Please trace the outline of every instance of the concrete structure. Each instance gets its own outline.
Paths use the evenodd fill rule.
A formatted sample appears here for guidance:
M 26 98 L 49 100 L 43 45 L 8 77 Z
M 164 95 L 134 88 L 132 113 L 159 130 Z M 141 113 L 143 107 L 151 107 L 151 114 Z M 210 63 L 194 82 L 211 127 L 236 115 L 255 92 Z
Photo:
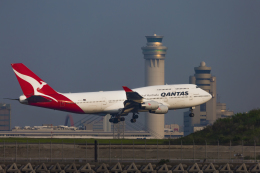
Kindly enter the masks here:
M 223 118 L 232 116 L 234 113 L 235 112 L 231 111 L 227 110 L 226 105 L 225 103 L 217 103 L 217 118 Z
M 23 127 L 19 127 L 17 126 L 10 131 L 0 131 L 0 137 L 2 138 L 6 137 L 11 137 L 42 138 L 86 138 L 107 139 L 111 139 L 115 138 L 113 132 L 95 131 L 92 130 L 94 129 L 88 130 L 80 130 L 79 131 L 77 127 L 71 127 L 60 125 L 62 126 L 35 126 L 31 127 L 27 126 Z M 143 131 L 126 131 L 128 132 L 124 132 L 124 138 L 129 139 L 147 138 L 148 139 L 153 138 L 149 132 Z
M 113 138 L 116 139 L 125 138 L 125 129 L 126 125 L 125 121 L 123 121 L 121 122 L 112 124 L 112 126 Z M 137 130 L 133 131 L 131 131 L 132 132 L 139 131 Z M 129 132 L 131 132 L 129 131 L 127 131 Z
M 93 124 L 84 124 L 84 128 L 85 126 L 84 130 L 94 131 L 93 130 Z M 83 129 L 82 128 L 82 130 L 83 130 Z
M 82 122 L 81 123 L 78 127 L 80 128 L 78 129 L 84 130 L 88 130 L 104 132 L 111 132 L 111 123 L 109 121 L 111 115 L 107 114 L 108 115 L 101 117 L 103 116 L 95 116 L 95 119 L 89 118 L 89 119 Z
M 111 123 L 109 121 L 111 115 L 109 114 L 107 114 L 107 115 L 103 117 L 103 128 L 104 132 L 111 132 Z
M 55 126 L 51 125 L 47 125 L 43 124 L 43 126 L 23 126 L 25 127 L 16 126 L 11 130 L 14 131 L 20 131 L 18 130 L 27 131 L 46 131 L 50 130 L 53 131 L 51 130 L 65 131 L 63 130 L 72 131 L 70 130 L 74 131 L 79 129 L 77 127 L 73 127 L 72 125 L 72 127 L 61 125 Z
M 166 131 L 164 132 L 165 138 L 176 139 L 182 137 L 183 137 L 184 133 L 183 132 L 173 131 Z
M 109 162 L 107 161 L 102 161 L 100 164 L 100 161 L 93 162 L 94 158 L 91 157 L 85 160 L 85 158 L 72 158 L 76 154 L 71 147 L 65 145 L 66 155 L 68 155 L 67 160 L 71 161 L 65 161 L 65 166 L 63 159 L 60 163 L 56 161 L 57 162 L 46 163 L 46 161 L 41 161 L 41 162 L 37 160 L 37 153 L 32 151 L 37 150 L 36 146 L 31 145 L 30 148 L 30 153 L 34 153 L 30 157 L 30 161 L 25 162 L 26 157 L 24 157 L 20 152 L 18 156 L 19 157 L 18 162 L 10 161 L 6 163 L 1 164 L 0 171 L 3 172 L 47 172 L 81 172 L 90 173 L 94 172 L 99 173 L 110 173 L 133 172 L 152 173 L 150 172 L 166 173 L 173 172 L 171 173 L 182 172 L 203 172 L 207 173 L 216 172 L 224 173 L 229 172 L 246 173 L 250 172 L 255 173 L 260 172 L 260 164 L 253 160 L 241 161 L 242 157 L 238 157 L 232 160 L 232 165 L 229 160 L 229 162 L 221 160 L 221 163 L 215 163 L 215 159 L 205 159 L 209 162 L 201 163 L 200 159 L 193 160 L 192 157 L 184 163 L 179 161 L 171 163 L 172 162 L 158 166 L 156 164 L 158 159 L 150 159 L 153 157 L 150 155 L 147 160 L 143 158 L 142 159 L 138 158 L 138 161 L 134 162 L 130 162 L 129 160 L 131 156 L 128 153 L 128 158 L 119 158 L 120 153 L 118 151 L 117 153 L 113 152 L 113 157 L 115 154 L 115 157 L 109 158 Z M 43 158 L 51 159 L 48 154 L 51 152 L 44 148 L 45 155 L 44 153 Z M 77 151 L 76 155 L 80 155 L 85 150 L 81 149 L 82 150 Z M 167 152 L 164 148 L 164 153 L 159 152 L 161 153 L 160 159 L 164 159 L 163 154 Z M 63 151 L 54 145 L 56 150 L 58 150 L 57 154 Z M 106 153 L 110 150 L 106 148 L 107 152 L 102 153 Z M 22 146 L 19 148 L 23 148 L 26 146 Z M 157 149 L 153 149 L 155 153 Z M 11 153 L 10 149 L 7 153 Z M 102 159 L 105 158 L 101 154 Z M 142 156 L 145 155 L 143 151 Z M 180 159 L 175 157 L 174 159 Z M 126 154 L 124 152 L 124 157 Z M 37 164 L 34 162 L 38 162 Z
M 190 111 L 184 112 L 184 136 L 185 136 L 196 131 L 201 130 L 206 126 L 215 122 L 217 118 L 219 118 L 227 116 L 232 116 L 234 113 L 231 111 L 227 111 L 224 103 L 217 103 L 216 92 L 216 77 L 212 76 L 211 73 L 211 67 L 207 67 L 205 62 L 201 62 L 199 67 L 194 68 L 195 72 L 195 76 L 190 76 L 189 81 L 190 84 L 195 84 L 199 87 L 208 92 L 212 95 L 212 99 L 206 103 L 203 104 L 196 107 L 194 111 L 195 116 L 191 118 L 189 116 Z
M 184 133 L 180 131 L 180 126 L 177 124 L 172 124 L 168 125 L 163 126 L 165 127 L 164 132 L 164 136 L 165 138 L 176 139 L 182 137 L 183 137 Z
M 10 104 L 8 104 L 0 103 L 0 131 L 6 131 L 11 130 L 11 108 Z
M 175 132 L 179 132 L 180 130 L 180 128 L 178 124 L 171 124 L 169 125 L 165 125 L 165 130 L 171 131 Z M 169 129 L 170 130 L 168 130 L 168 129 Z
M 163 36 L 157 36 L 155 33 L 154 36 L 146 36 L 147 42 L 146 46 L 142 47 L 143 55 L 144 53 L 145 65 L 145 86 L 162 85 L 166 84 L 165 83 L 164 75 L 165 71 L 164 70 L 165 64 L 164 62 L 167 49 L 167 47 L 163 46 L 162 43 Z M 160 136 L 160 138 L 164 138 L 164 114 L 156 114 L 146 113 L 145 120 L 146 118 L 146 126 L 147 130 L 153 131 L 153 133 L 158 134 L 155 136 Z
M 125 125 L 122 121 L 121 123 L 115 124 L 112 126 L 113 130 L 112 132 L 106 132 L 98 130 L 93 129 L 93 124 L 87 124 L 86 129 L 87 130 L 82 130 L 76 127 L 72 127 L 61 125 L 55 126 L 51 125 L 37 126 L 26 126 L 22 127 L 16 126 L 11 130 L 13 131 L 1 131 L 0 133 L 0 137 L 16 137 L 39 138 L 94 138 L 101 139 L 105 138 L 110 139 L 116 138 L 137 139 L 154 139 L 154 135 L 153 134 L 143 130 L 129 131 L 125 131 Z M 183 132 L 165 129 L 164 133 L 164 137 L 167 138 L 175 139 L 183 136 Z M 116 127 L 118 126 L 123 126 L 120 128 Z
M 103 132 L 104 131 L 103 122 L 103 118 L 99 119 L 101 120 L 91 123 L 93 126 L 93 131 L 99 132 Z

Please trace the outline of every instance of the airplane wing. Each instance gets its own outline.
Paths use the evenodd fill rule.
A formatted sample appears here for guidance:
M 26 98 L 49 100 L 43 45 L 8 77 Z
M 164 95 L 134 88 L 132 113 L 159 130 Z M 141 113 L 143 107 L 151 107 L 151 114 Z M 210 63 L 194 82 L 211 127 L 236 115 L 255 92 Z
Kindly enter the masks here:
M 124 91 L 125 90 L 127 98 L 127 100 L 130 100 L 138 103 L 142 103 L 143 101 L 143 97 L 138 93 L 133 91 L 127 87 L 125 86 L 123 86 Z
M 124 91 L 125 89 L 127 100 L 124 101 L 124 108 L 123 108 L 119 111 L 119 115 L 127 115 L 129 112 L 138 113 L 139 108 L 140 109 L 143 109 L 149 111 L 154 111 L 158 109 L 162 104 L 152 100 L 146 100 L 138 93 L 133 91 L 127 87 L 125 86 L 123 86 Z M 167 106 L 167 110 L 168 112 L 168 108 Z M 159 111 L 161 109 L 160 107 Z
M 120 110 L 119 115 L 123 115 L 127 114 L 132 111 L 136 111 L 137 113 L 139 106 L 140 105 L 138 104 L 143 103 L 143 97 L 138 93 L 133 91 L 127 87 L 125 86 L 123 86 L 124 91 L 125 89 L 127 99 L 124 103 L 124 108 Z

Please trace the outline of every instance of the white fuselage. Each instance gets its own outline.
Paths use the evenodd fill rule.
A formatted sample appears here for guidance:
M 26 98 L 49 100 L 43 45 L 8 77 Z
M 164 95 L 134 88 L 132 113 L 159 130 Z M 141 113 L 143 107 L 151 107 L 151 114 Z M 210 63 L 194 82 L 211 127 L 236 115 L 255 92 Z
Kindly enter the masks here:
M 182 84 L 178 85 L 165 85 L 151 86 L 133 89 L 133 91 L 137 92 L 146 100 L 151 100 L 167 106 L 169 110 L 185 108 L 192 107 L 202 104 L 210 100 L 213 97 L 209 93 L 199 88 L 196 88 L 196 85 L 190 84 Z M 126 94 L 124 90 L 118 91 L 110 91 L 102 92 L 104 91 L 96 92 L 74 93 L 70 93 L 62 94 L 80 107 L 86 114 L 98 114 L 102 115 L 109 114 L 118 113 L 120 109 L 124 108 L 124 102 L 127 98 L 126 99 Z M 145 111 L 149 111 L 147 110 L 140 109 L 139 112 Z

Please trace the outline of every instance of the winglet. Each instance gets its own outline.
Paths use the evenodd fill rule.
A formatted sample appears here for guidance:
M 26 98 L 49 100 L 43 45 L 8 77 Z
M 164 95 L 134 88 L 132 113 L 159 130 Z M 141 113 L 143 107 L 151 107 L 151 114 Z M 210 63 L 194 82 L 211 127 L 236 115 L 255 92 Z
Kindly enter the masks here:
M 134 92 L 132 90 L 125 86 L 122 86 L 126 93 L 127 92 Z

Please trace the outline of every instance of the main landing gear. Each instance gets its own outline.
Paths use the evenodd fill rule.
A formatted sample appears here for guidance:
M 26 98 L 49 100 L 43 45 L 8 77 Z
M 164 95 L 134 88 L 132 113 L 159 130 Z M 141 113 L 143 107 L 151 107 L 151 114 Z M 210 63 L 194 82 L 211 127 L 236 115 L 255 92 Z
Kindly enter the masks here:
M 139 117 L 137 114 L 133 113 L 132 119 L 130 121 L 131 123 L 135 123 L 137 118 Z
M 125 118 L 120 116 L 117 114 L 112 114 L 110 119 L 109 120 L 110 123 L 119 123 L 121 121 L 125 121 Z M 132 119 L 130 121 L 131 123 L 135 123 L 136 121 L 137 118 L 138 120 L 138 116 L 139 117 L 137 113 L 133 113 Z
M 191 107 L 189 111 L 190 111 L 190 112 L 189 116 L 192 117 L 194 117 L 194 115 L 193 111 L 195 108 L 196 107 Z
M 111 118 L 109 120 L 110 123 L 119 123 L 121 121 L 125 121 L 125 118 L 123 117 L 121 117 L 117 115 L 111 115 Z

